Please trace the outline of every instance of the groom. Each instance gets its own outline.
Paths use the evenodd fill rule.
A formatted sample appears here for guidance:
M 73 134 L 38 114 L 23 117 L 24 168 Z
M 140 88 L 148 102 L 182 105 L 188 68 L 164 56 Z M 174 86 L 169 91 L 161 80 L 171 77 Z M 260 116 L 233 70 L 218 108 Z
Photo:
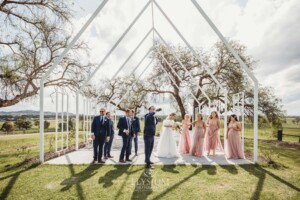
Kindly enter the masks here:
M 149 168 L 154 169 L 154 167 L 150 165 L 154 163 L 150 161 L 150 159 L 152 152 L 154 144 L 154 138 L 156 130 L 156 125 L 158 122 L 157 118 L 155 116 L 156 111 L 160 111 L 162 109 L 155 110 L 157 109 L 153 106 L 150 106 L 148 110 L 149 112 L 149 113 L 145 115 L 144 137 L 145 153 L 145 158 L 146 168 Z
M 101 108 L 100 111 L 100 115 L 95 117 L 94 118 L 91 127 L 91 133 L 93 141 L 94 156 L 93 159 L 92 164 L 95 164 L 98 159 L 98 163 L 101 164 L 105 163 L 106 162 L 102 160 L 103 150 L 104 143 L 109 141 L 110 139 L 111 128 L 110 128 L 109 124 L 109 120 L 105 115 L 105 111 L 107 111 L 103 108 Z

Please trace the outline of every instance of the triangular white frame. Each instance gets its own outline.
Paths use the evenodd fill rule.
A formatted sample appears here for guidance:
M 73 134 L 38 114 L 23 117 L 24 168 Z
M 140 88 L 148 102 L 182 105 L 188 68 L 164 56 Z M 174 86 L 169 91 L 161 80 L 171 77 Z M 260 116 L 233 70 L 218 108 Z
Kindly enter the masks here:
M 258 81 L 254 75 L 249 69 L 247 65 L 243 62 L 239 56 L 230 45 L 225 38 L 211 20 L 205 12 L 201 7 L 196 0 L 191 0 L 194 5 L 201 15 L 206 21 L 213 30 L 237 60 L 242 68 L 246 71 L 247 75 L 251 78 L 254 83 L 254 136 L 254 140 L 253 159 L 254 163 L 257 162 L 258 154 Z M 96 10 L 75 36 L 67 47 L 62 53 L 54 62 L 50 69 L 46 72 L 40 80 L 40 160 L 43 164 L 44 160 L 44 82 L 58 65 L 69 50 L 73 47 L 76 42 L 84 32 L 94 19 L 101 11 L 108 1 L 109 0 L 103 0 Z M 205 66 L 202 61 L 191 46 L 186 40 L 163 10 L 158 4 L 155 0 L 149 0 L 142 10 L 125 31 L 109 52 L 105 56 L 96 69 L 88 78 L 82 87 L 84 87 L 89 81 L 101 66 L 114 50 L 127 33 L 148 7 L 152 3 L 156 5 L 156 6 L 164 16 L 177 33 L 196 57 L 201 62 L 202 66 Z M 78 113 L 79 107 L 78 103 L 79 97 L 79 91 L 76 94 L 76 149 L 78 149 L 79 116 Z M 208 73 L 212 76 L 214 80 L 226 96 L 226 106 L 225 104 L 226 119 L 223 123 L 227 124 L 227 93 L 226 89 L 222 87 L 215 77 L 214 77 L 208 69 Z

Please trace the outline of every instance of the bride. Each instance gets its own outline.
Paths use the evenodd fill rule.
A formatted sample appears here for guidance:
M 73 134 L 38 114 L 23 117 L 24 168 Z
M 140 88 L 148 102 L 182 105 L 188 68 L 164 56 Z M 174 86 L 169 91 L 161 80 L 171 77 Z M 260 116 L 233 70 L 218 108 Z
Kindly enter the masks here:
M 163 125 L 160 132 L 160 136 L 157 147 L 157 154 L 156 152 L 157 157 L 164 157 L 166 158 L 179 157 L 178 149 L 176 145 L 176 142 L 173 136 L 173 126 L 175 122 L 173 121 L 176 119 L 176 115 L 175 113 L 171 113 L 163 122 Z

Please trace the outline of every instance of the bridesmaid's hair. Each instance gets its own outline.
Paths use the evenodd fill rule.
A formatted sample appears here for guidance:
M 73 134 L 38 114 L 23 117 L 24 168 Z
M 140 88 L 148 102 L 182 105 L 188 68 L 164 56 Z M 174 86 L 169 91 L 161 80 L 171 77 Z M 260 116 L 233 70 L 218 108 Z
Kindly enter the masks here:
M 237 115 L 236 114 L 232 114 L 231 117 L 233 117 L 237 122 L 238 120 Z
M 176 113 L 172 113 L 170 114 L 168 115 L 170 116 L 176 116 Z
M 216 118 L 219 119 L 218 113 L 216 111 L 212 111 L 210 117 L 208 118 L 212 119 L 212 113 L 215 113 L 216 114 Z
M 197 114 L 197 119 L 198 121 L 198 116 L 201 116 L 201 120 L 203 120 L 203 118 L 202 114 Z
M 191 118 L 189 114 L 185 114 L 184 119 L 184 121 L 187 116 L 189 119 Z

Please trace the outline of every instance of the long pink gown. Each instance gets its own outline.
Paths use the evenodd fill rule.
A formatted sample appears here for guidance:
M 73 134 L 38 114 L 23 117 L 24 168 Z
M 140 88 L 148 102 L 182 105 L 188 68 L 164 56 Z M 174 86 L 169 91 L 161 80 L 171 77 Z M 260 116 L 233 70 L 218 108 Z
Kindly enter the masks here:
M 205 135 L 204 128 L 204 124 L 200 125 L 196 125 L 195 128 L 193 139 L 193 144 L 191 149 L 191 153 L 193 156 L 197 156 L 201 157 L 204 156 L 204 141 Z
M 181 134 L 181 139 L 180 141 L 178 151 L 179 149 L 179 153 L 186 154 L 188 154 L 190 152 L 191 144 L 189 130 L 189 124 L 188 126 L 187 122 L 183 121 L 182 125 L 183 129 L 182 136 Z
M 227 147 L 227 158 L 230 159 L 244 159 L 244 153 L 242 149 L 242 146 L 240 132 L 233 129 L 237 127 L 237 123 L 233 123 L 235 124 L 229 124 L 228 128 L 229 128 L 228 134 Z
M 220 139 L 219 131 L 220 130 L 216 131 L 218 128 L 218 124 L 217 120 L 208 119 L 209 126 L 207 127 L 206 132 L 206 151 L 214 150 L 218 150 L 223 151 L 223 148 Z

